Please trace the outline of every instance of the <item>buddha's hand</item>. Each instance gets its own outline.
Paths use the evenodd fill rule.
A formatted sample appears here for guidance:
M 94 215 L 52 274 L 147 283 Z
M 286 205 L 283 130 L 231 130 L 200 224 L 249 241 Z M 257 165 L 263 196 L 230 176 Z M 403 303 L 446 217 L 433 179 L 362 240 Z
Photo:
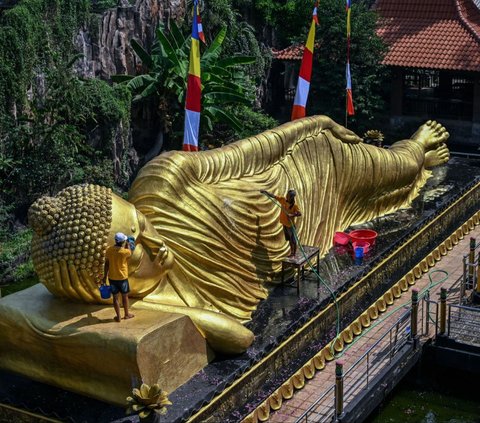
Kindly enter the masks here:
M 146 295 L 156 288 L 173 265 L 174 257 L 158 234 L 150 231 L 144 231 L 137 239 L 137 244 L 132 256 L 128 262 L 129 272 L 128 278 L 130 283 L 131 296 L 140 298 Z
M 325 116 L 321 118 L 325 119 L 323 123 L 325 129 L 330 130 L 332 134 L 342 142 L 350 144 L 355 144 L 360 143 L 364 140 L 357 135 L 352 131 L 337 123 L 328 117 Z
M 54 283 L 46 284 L 47 288 L 53 293 L 58 296 L 78 301 L 90 303 L 106 303 L 112 300 L 105 300 L 101 298 L 100 293 L 98 289 L 98 285 L 101 280 L 95 280 L 93 276 L 84 269 L 78 269 L 71 261 L 59 260 L 53 262 Z

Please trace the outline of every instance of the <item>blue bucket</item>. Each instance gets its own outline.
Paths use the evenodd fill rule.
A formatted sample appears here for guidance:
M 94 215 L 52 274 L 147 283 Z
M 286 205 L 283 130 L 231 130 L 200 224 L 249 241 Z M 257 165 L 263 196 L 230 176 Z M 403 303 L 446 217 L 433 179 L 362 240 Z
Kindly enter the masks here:
M 104 299 L 109 299 L 111 296 L 111 287 L 108 285 L 102 285 L 99 287 L 101 298 Z
M 364 248 L 362 247 L 356 247 L 355 250 L 355 257 L 358 258 L 363 258 L 364 254 Z
M 355 260 L 355 264 L 358 265 L 362 265 L 363 261 L 364 254 L 364 250 L 363 247 L 358 247 L 354 249 Z

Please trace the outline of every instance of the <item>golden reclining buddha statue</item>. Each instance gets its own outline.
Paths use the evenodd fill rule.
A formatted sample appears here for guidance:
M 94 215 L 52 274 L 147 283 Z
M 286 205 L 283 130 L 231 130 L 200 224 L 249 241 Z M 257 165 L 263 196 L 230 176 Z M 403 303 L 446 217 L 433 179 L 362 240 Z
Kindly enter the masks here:
M 357 135 L 324 116 L 315 116 L 288 123 L 260 134 L 214 150 L 191 153 L 174 151 L 161 154 L 142 169 L 132 185 L 126 201 L 107 188 L 91 185 L 72 186 L 51 197 L 44 197 L 35 202 L 29 210 L 29 221 L 34 231 L 32 251 L 34 265 L 41 281 L 53 295 L 77 302 L 102 303 L 96 283 L 102 276 L 106 247 L 113 243 L 113 233 L 123 232 L 136 238 L 136 248 L 129 262 L 130 296 L 138 299 L 132 307 L 188 315 L 214 350 L 224 353 L 238 353 L 246 350 L 253 341 L 253 334 L 243 326 L 260 300 L 268 297 L 264 283 L 274 281 L 288 250 L 278 218 L 279 209 L 258 191 L 263 189 L 281 194 L 294 187 L 297 192 L 297 200 L 303 215 L 297 222 L 298 235 L 303 244 L 318 246 L 322 255 L 330 249 L 334 232 L 408 206 L 430 174 L 426 168 L 447 162 L 449 155 L 445 142 L 449 135 L 439 123 L 428 121 L 410 139 L 396 142 L 388 150 L 364 144 Z

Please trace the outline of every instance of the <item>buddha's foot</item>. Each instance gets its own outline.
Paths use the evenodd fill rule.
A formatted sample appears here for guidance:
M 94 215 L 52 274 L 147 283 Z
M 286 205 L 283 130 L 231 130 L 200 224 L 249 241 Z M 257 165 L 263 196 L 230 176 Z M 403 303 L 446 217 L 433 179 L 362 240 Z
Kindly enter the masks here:
M 425 168 L 429 168 L 444 164 L 448 161 L 450 156 L 448 148 L 445 144 L 440 144 L 437 149 L 433 150 L 427 152 L 425 156 Z
M 423 125 L 418 129 L 412 137 L 412 139 L 417 141 L 423 144 L 425 148 L 425 151 L 435 150 L 440 145 L 446 142 L 449 137 L 449 134 L 445 128 L 440 124 L 435 121 L 431 121 L 429 120 Z

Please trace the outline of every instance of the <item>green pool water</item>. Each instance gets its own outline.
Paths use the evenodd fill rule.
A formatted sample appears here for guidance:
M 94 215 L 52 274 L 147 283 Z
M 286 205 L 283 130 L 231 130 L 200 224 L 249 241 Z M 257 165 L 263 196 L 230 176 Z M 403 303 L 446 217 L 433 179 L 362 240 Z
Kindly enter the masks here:
M 471 398 L 459 397 L 451 394 L 445 394 L 417 387 L 413 387 L 406 384 L 395 391 L 392 396 L 366 423 L 442 423 L 446 422 L 451 423 L 480 423 L 480 401 L 476 401 Z M 480 384 L 471 385 L 472 393 L 480 391 Z

